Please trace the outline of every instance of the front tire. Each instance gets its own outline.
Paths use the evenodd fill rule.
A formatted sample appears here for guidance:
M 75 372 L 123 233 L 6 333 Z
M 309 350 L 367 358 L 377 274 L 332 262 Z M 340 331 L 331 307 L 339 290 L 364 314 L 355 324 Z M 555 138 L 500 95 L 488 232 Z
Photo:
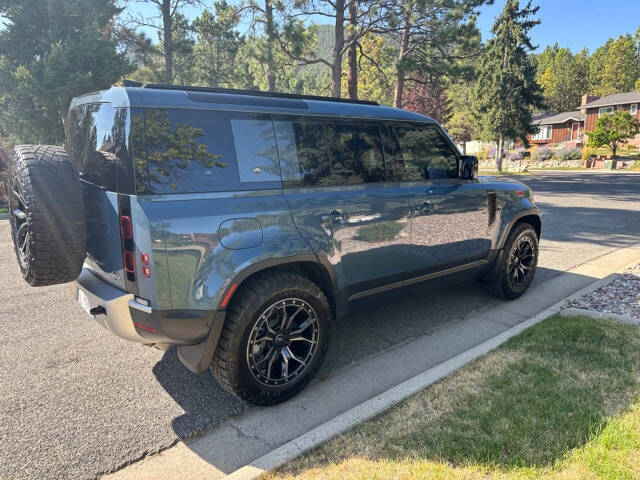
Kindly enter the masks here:
M 508 237 L 503 250 L 503 254 L 497 267 L 496 274 L 491 285 L 493 294 L 499 298 L 508 299 L 515 299 L 522 295 L 529 287 L 535 275 L 538 259 L 538 239 L 535 229 L 529 223 L 520 223 L 515 225 Z
M 304 388 L 317 372 L 325 356 L 328 345 L 332 315 L 330 306 L 322 290 L 307 278 L 290 272 L 274 272 L 259 275 L 249 280 L 236 294 L 228 313 L 220 340 L 210 366 L 213 375 L 226 390 L 243 400 L 256 405 L 272 405 L 286 401 Z

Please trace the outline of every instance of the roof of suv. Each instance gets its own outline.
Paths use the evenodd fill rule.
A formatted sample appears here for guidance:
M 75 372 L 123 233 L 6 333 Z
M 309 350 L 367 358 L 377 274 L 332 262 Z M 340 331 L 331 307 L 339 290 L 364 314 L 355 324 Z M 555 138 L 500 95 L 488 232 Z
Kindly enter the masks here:
M 112 103 L 114 107 L 186 108 L 261 113 L 272 113 L 332 117 L 379 119 L 433 123 L 435 121 L 429 117 L 410 111 L 379 105 L 372 102 L 353 102 L 328 98 L 299 96 L 295 95 L 272 95 L 257 91 L 254 96 L 249 92 L 219 89 L 210 89 L 155 85 L 151 87 L 139 86 L 113 87 L 109 89 L 84 95 L 73 99 L 70 108 L 87 103 Z

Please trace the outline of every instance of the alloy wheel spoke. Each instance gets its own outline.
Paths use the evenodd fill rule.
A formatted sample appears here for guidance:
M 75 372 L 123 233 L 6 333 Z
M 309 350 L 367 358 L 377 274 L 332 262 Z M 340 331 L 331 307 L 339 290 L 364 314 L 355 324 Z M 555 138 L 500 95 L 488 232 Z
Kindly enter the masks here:
M 17 198 L 22 205 L 23 206 L 27 205 L 26 204 L 25 200 L 21 193 L 18 190 L 14 189 L 13 191 L 13 195 Z
M 275 339 L 273 337 L 267 335 L 256 339 L 255 338 L 254 343 L 257 344 L 259 343 L 272 341 Z
M 287 330 L 290 326 L 293 321 L 298 314 L 299 312 L 303 310 L 303 307 L 301 306 L 291 315 L 290 315 L 287 321 L 285 327 L 284 325 L 284 330 Z
M 311 318 L 307 318 L 307 319 L 296 327 L 296 330 L 291 331 L 290 334 L 293 335 L 298 335 L 300 334 L 309 327 L 312 323 L 312 322 Z
M 317 343 L 312 340 L 302 336 L 298 336 L 296 337 L 290 337 L 289 340 L 291 342 L 296 342 L 303 341 L 312 344 L 313 344 Z
M 289 360 L 291 357 L 289 354 L 287 347 L 285 347 L 281 349 L 281 355 L 283 359 L 282 364 L 282 378 L 284 379 L 289 376 L 288 375 L 289 365 Z
M 284 350 L 286 350 L 287 351 L 290 358 L 291 358 L 302 365 L 303 366 L 307 365 L 306 364 L 304 360 L 304 359 L 298 357 L 293 353 L 289 347 L 290 346 L 286 346 Z

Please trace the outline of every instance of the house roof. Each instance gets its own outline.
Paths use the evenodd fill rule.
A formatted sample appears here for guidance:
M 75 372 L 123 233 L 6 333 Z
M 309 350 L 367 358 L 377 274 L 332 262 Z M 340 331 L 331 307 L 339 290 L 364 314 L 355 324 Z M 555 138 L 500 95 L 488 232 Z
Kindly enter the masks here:
M 532 123 L 538 125 L 546 125 L 561 124 L 571 120 L 576 121 L 584 121 L 584 115 L 579 112 L 581 111 L 570 111 L 568 112 L 563 112 L 555 114 L 547 114 L 535 116 Z
M 586 105 L 581 108 L 587 108 L 602 107 L 620 105 L 638 103 L 640 103 L 640 90 L 635 92 L 630 92 L 620 93 L 609 95 L 586 104 Z

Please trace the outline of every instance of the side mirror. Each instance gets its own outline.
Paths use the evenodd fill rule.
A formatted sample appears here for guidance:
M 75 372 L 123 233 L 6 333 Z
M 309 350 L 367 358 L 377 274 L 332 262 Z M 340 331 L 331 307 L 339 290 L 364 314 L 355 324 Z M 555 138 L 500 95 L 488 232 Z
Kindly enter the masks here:
M 460 179 L 473 179 L 478 177 L 478 160 L 476 156 L 465 155 L 460 158 L 459 175 Z

